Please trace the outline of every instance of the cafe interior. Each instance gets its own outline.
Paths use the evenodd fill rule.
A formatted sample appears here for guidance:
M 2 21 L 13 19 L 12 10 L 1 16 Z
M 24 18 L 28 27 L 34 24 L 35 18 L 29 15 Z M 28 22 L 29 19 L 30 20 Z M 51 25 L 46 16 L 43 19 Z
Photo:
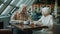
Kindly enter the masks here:
M 60 0 L 0 0 L 0 34 L 60 34 Z M 54 20 L 53 26 L 51 30 L 52 32 L 49 31 L 47 30 L 46 32 L 48 33 L 45 33 L 45 31 L 42 31 L 42 29 L 48 29 L 49 27 L 48 26 L 49 26 L 49 23 L 48 26 L 41 26 L 41 24 L 39 22 L 38 25 L 36 25 L 37 21 L 42 17 L 41 9 L 43 9 L 44 7 L 49 7 L 50 8 L 50 13 L 49 14 L 53 16 L 53 20 Z M 24 7 L 26 8 L 26 14 L 30 17 L 30 21 L 28 20 L 26 21 L 26 20 L 28 17 L 26 18 L 25 21 L 21 21 L 21 20 L 19 20 L 19 17 L 18 20 L 15 19 L 16 21 L 13 20 L 11 21 L 11 19 L 14 19 L 10 17 L 14 16 L 14 12 L 15 12 L 19 10 L 21 12 L 21 5 L 24 5 L 24 6 L 22 6 L 22 9 Z M 26 16 L 22 14 L 22 16 Z M 43 32 L 41 33 L 41 31 Z M 15 17 L 16 17 L 16 14 Z M 17 14 L 18 14 L 19 12 Z M 23 11 L 23 10 L 22 10 Z M 43 10 L 42 10 L 43 11 Z M 23 18 L 23 17 L 22 17 Z M 49 18 L 48 18 L 49 19 Z M 48 20 L 47 20 L 48 21 Z M 21 22 L 20 22 L 21 21 Z M 51 28 L 51 27 L 50 27 Z

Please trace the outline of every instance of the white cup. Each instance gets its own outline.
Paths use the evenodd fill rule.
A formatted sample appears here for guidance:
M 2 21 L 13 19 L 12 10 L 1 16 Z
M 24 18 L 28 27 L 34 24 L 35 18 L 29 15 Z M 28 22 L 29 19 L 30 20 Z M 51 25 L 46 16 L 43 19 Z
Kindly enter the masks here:
M 28 24 L 28 21 L 24 21 L 24 24 Z

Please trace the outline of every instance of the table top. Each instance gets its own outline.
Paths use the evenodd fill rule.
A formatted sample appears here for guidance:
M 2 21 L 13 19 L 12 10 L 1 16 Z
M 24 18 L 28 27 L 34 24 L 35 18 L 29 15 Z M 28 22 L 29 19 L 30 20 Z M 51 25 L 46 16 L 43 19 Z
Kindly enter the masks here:
M 18 24 L 16 25 L 17 24 L 13 25 L 14 27 L 20 29 L 21 30 L 25 30 L 29 29 L 34 30 L 35 29 L 39 29 L 39 30 L 43 28 L 49 28 L 46 26 L 39 26 L 33 25 L 35 26 L 31 25 L 22 25 Z

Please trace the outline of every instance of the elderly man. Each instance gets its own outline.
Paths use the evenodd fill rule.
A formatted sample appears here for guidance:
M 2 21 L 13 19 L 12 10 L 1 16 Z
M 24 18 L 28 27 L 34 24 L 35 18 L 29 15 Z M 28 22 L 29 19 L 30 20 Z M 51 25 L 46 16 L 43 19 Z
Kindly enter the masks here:
M 38 20 L 37 25 L 44 26 L 48 26 L 48 28 L 46 29 L 43 28 L 43 29 L 39 31 L 35 31 L 34 34 L 38 34 L 36 33 L 41 34 L 52 34 L 53 32 L 52 33 L 53 24 L 54 20 L 53 22 L 53 16 L 49 14 L 50 12 L 50 11 L 49 7 L 46 7 L 42 8 L 42 17 Z
M 27 13 L 26 6 L 27 5 L 23 4 L 21 6 L 20 4 L 20 9 L 19 9 L 12 14 L 11 18 L 10 23 L 15 24 L 15 23 L 19 23 L 23 22 L 23 24 L 29 24 L 27 22 L 29 19 L 29 15 Z
M 26 10 L 26 6 L 27 5 L 23 4 L 21 6 L 20 4 L 20 9 L 12 14 L 11 18 L 11 22 L 18 22 L 16 23 L 21 22 L 23 21 L 23 22 L 27 21 L 29 17 Z
M 20 4 L 20 9 L 12 14 L 11 18 L 11 22 L 10 20 L 11 24 L 20 23 L 21 23 L 21 22 L 25 24 L 29 23 L 25 21 L 29 20 L 29 17 L 26 10 L 26 6 L 27 5 L 23 4 L 21 6 Z M 32 32 L 33 31 L 29 30 L 26 32 L 19 31 L 19 30 L 15 28 L 14 30 L 16 30 L 12 33 L 17 34 L 32 34 Z M 24 23 L 24 22 L 25 22 L 26 23 Z

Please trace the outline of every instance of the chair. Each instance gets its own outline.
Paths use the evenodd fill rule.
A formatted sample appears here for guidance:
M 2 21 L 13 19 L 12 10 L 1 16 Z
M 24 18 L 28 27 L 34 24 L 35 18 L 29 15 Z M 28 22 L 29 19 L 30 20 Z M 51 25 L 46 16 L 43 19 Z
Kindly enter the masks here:
M 41 30 L 33 31 L 33 34 L 54 34 L 54 26 L 53 26 L 51 31 L 47 31 L 47 32 Z
M 0 29 L 0 34 L 13 34 L 11 30 L 7 29 Z

